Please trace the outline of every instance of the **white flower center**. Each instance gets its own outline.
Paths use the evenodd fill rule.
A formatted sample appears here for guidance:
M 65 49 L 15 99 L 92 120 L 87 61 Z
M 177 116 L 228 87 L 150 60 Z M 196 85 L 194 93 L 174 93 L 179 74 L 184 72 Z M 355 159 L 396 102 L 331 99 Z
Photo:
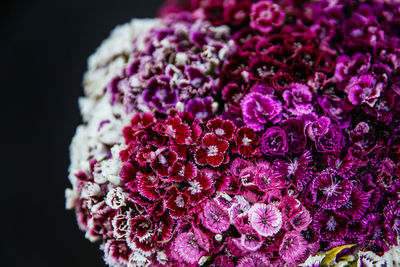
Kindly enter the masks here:
M 209 146 L 208 149 L 207 156 L 216 156 L 218 153 L 218 148 L 215 146 Z
M 225 133 L 225 131 L 221 128 L 219 128 L 215 130 L 215 133 L 220 136 L 224 135 Z
M 329 231 L 333 231 L 336 227 L 338 225 L 333 216 L 330 216 L 330 218 L 328 222 L 327 221 L 327 226 L 326 226 Z
M 189 181 L 189 185 L 192 186 L 188 189 L 190 190 L 192 195 L 197 194 L 195 193 L 200 193 L 202 189 L 202 188 L 199 182 L 195 180 L 193 181 Z
M 243 145 L 248 146 L 251 142 L 252 140 L 245 135 L 242 140 Z
M 175 201 L 175 202 L 177 206 L 177 207 L 182 208 L 184 207 L 184 199 L 180 196 L 178 196 Z

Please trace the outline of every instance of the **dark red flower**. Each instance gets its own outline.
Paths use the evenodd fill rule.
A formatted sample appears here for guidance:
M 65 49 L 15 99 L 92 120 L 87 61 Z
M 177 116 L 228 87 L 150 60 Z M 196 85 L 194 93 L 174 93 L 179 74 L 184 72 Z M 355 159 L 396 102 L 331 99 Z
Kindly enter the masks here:
M 153 128 L 153 130 L 164 136 L 167 136 L 173 139 L 176 143 L 181 145 L 184 144 L 189 144 L 193 141 L 191 139 L 190 141 L 191 131 L 189 127 L 189 126 L 182 122 L 182 120 L 178 117 L 168 117 L 168 119 L 164 122 L 160 122 L 156 124 Z
M 169 180 L 176 182 L 180 182 L 186 180 L 186 181 L 190 180 L 195 177 L 197 173 L 197 169 L 195 165 L 194 164 L 190 162 L 186 163 L 183 161 L 176 161 L 169 169 L 168 173 L 169 177 Z
M 206 196 L 210 195 L 211 192 L 213 192 L 213 186 L 212 181 L 210 177 L 204 173 L 200 172 L 197 172 L 197 174 L 194 178 L 189 181 L 188 182 L 189 186 L 185 188 L 184 187 L 183 194 L 184 194 L 189 198 L 191 206 L 194 206 L 205 200 Z
M 257 147 L 260 141 L 260 137 L 259 136 L 253 129 L 246 127 L 241 127 L 237 132 L 235 138 L 236 145 L 238 149 L 240 154 L 244 157 L 250 157 L 255 155 L 259 152 Z
M 209 121 L 208 120 L 207 127 L 208 129 L 213 132 L 219 137 L 227 140 L 231 140 L 232 139 L 236 129 L 235 125 L 230 121 L 228 120 L 223 120 L 219 118 L 216 118 Z
M 138 192 L 143 196 L 150 200 L 156 200 L 160 197 L 157 191 L 156 192 L 157 188 L 158 180 L 159 180 L 155 174 L 151 173 L 143 174 L 145 173 L 141 173 L 137 175 L 137 179 L 136 183 Z
M 200 165 L 204 165 L 209 164 L 214 167 L 218 167 L 223 161 L 225 156 L 225 152 L 229 146 L 228 142 L 219 138 L 213 133 L 207 133 L 202 140 L 202 145 L 197 149 L 195 153 L 195 157 L 196 163 Z
M 153 170 L 157 175 L 165 177 L 168 176 L 168 168 L 173 165 L 176 161 L 177 160 L 177 156 L 175 152 L 171 150 L 166 147 L 160 147 L 155 153 L 155 159 L 151 162 L 151 166 Z
M 176 187 L 171 187 L 171 189 L 169 192 L 171 196 L 169 198 L 166 203 L 166 207 L 170 210 L 170 213 L 173 218 L 178 218 L 184 215 L 186 212 L 187 205 L 189 204 L 189 199 L 187 195 L 180 192 L 179 191 Z

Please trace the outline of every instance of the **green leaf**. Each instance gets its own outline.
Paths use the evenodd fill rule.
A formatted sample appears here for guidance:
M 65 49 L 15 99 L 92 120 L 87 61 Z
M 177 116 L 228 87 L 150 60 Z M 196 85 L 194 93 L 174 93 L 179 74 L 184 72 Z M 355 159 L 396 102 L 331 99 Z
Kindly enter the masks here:
M 338 253 L 339 253 L 343 250 L 355 246 L 355 244 L 351 244 L 349 245 L 344 245 L 337 247 L 334 248 L 327 252 L 326 255 L 322 261 L 320 266 L 323 267 L 327 267 L 331 265 L 329 264 L 332 264 L 336 257 Z

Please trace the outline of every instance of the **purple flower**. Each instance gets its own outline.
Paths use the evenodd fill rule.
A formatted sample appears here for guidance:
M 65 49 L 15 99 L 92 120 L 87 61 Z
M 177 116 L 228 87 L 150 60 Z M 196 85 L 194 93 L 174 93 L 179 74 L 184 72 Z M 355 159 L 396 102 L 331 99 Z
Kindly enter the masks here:
M 287 232 L 284 237 L 279 249 L 279 253 L 283 260 L 287 263 L 294 263 L 299 262 L 306 252 L 307 248 L 307 242 L 304 238 L 299 232 L 293 231 L 291 232 Z
M 327 117 L 323 116 L 314 121 L 309 123 L 305 126 L 305 133 L 306 131 L 308 137 L 313 141 L 316 141 L 316 138 L 323 135 L 327 133 L 331 124 L 331 120 Z
M 287 137 L 289 152 L 297 154 L 298 153 L 302 152 L 304 148 L 306 145 L 306 138 L 304 134 L 304 128 L 303 124 L 301 120 L 292 119 L 288 119 L 281 123 L 280 126 L 285 132 Z
M 322 210 L 322 209 L 314 215 L 313 221 L 313 225 L 314 229 L 320 232 L 322 240 L 331 241 L 337 241 L 342 239 L 346 235 L 347 229 L 348 219 L 345 217 L 330 211 Z
M 199 98 L 191 99 L 187 102 L 186 107 L 186 111 L 192 113 L 194 117 L 204 121 L 210 118 L 214 115 L 213 108 L 212 109 L 213 98 L 211 97 L 207 97 L 205 98 Z
M 313 106 L 311 102 L 312 98 L 312 93 L 307 85 L 299 83 L 291 83 L 288 87 L 282 94 L 282 96 L 285 101 L 285 106 L 292 115 L 297 116 L 311 113 L 313 109 Z
M 230 224 L 229 215 L 227 211 L 216 203 L 215 201 L 209 201 L 206 206 L 205 206 L 203 211 L 200 216 L 203 226 L 209 230 L 214 233 L 221 233 L 225 231 L 229 228 Z
M 269 155 L 285 155 L 286 152 L 288 152 L 288 144 L 286 135 L 284 130 L 278 127 L 271 127 L 264 133 L 261 139 L 261 150 L 264 154 Z
M 374 76 L 369 74 L 370 75 L 365 75 L 354 77 L 352 77 L 347 85 L 344 90 L 347 93 L 349 102 L 354 105 L 366 104 L 372 107 L 374 106 L 380 96 L 384 86 L 383 82 L 378 82 Z
M 347 180 L 339 181 L 334 171 L 330 169 L 326 169 L 317 175 L 312 183 L 311 187 L 314 200 L 325 209 L 335 209 L 339 208 L 345 204 L 349 201 L 351 195 L 352 187 L 351 183 Z
M 167 76 L 155 76 L 148 81 L 147 88 L 143 93 L 143 100 L 147 103 L 153 105 L 160 112 L 162 112 L 168 107 L 175 105 L 177 101 L 177 91 L 176 91 L 170 87 L 170 78 Z
M 341 208 L 337 209 L 337 212 L 346 215 L 351 216 L 352 219 L 357 220 L 361 218 L 363 216 L 370 205 L 369 203 L 370 195 L 361 190 L 357 188 L 353 188 L 349 199 L 348 202 L 344 204 Z
M 343 144 L 343 137 L 341 133 L 333 127 L 331 126 L 326 133 L 321 136 L 317 137 L 316 147 L 319 152 L 336 152 L 340 151 Z
M 299 158 L 291 160 L 283 159 L 276 159 L 273 164 L 274 169 L 280 176 L 289 180 L 293 180 L 299 189 L 300 190 L 305 187 L 308 182 L 313 176 L 313 167 L 308 165 L 313 161 L 312 156 L 310 151 L 305 151 Z
M 281 120 L 282 110 L 282 106 L 280 102 L 275 100 L 269 95 L 264 95 L 258 92 L 254 92 L 246 95 L 241 102 L 241 108 L 243 116 L 244 121 L 247 125 L 249 127 L 257 131 L 264 130 L 264 125 L 268 123 L 268 122 L 275 123 L 279 122 Z
M 273 3 L 273 2 L 268 0 L 264 0 L 252 5 L 250 15 L 251 19 L 250 26 L 254 29 L 259 31 L 265 34 L 271 32 L 275 28 L 279 27 L 283 24 L 285 15 L 281 8 L 280 8 L 278 4 Z
M 376 254 L 382 255 L 386 251 L 392 246 L 397 245 L 397 236 L 390 226 L 383 221 L 384 217 L 380 214 L 376 213 L 372 213 L 365 216 L 361 222 L 363 231 L 362 237 L 364 249 L 372 249 Z
M 249 209 L 248 213 L 250 224 L 255 231 L 259 234 L 266 237 L 271 236 L 277 233 L 281 229 L 282 225 L 282 216 L 280 211 L 273 205 L 269 204 L 269 205 L 262 203 L 256 203 Z

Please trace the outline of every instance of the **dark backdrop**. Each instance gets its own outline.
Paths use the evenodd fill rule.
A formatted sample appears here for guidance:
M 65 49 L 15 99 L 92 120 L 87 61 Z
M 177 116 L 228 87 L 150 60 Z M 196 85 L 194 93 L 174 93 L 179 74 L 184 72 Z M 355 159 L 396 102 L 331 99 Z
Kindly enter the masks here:
M 73 212 L 64 210 L 64 190 L 69 184 L 67 177 L 67 169 L 69 164 L 68 147 L 75 130 L 81 120 L 76 99 L 82 95 L 81 81 L 85 70 L 87 58 L 116 25 L 129 21 L 132 17 L 154 17 L 163 0 L 12 0 L 7 2 L 3 0 L 0 5 L 0 68 L 1 108 L 0 125 L 1 139 L 0 196 L 1 200 L 0 223 L 0 265 L 5 267 L 14 266 L 104 266 L 98 244 L 91 244 L 78 229 Z

